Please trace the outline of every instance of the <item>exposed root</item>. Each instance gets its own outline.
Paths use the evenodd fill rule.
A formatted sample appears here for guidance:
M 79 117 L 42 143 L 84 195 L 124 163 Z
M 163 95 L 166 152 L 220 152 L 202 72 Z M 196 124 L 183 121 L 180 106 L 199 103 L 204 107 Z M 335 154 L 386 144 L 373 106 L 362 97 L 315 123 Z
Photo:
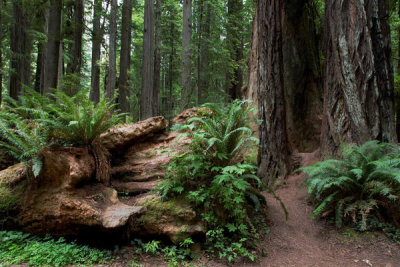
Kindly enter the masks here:
M 111 170 L 110 161 L 109 156 L 110 158 L 110 154 L 106 148 L 100 144 L 95 144 L 97 145 L 92 146 L 90 150 L 93 155 L 95 160 L 96 176 L 96 180 L 104 184 L 110 185 L 111 182 L 110 177 Z

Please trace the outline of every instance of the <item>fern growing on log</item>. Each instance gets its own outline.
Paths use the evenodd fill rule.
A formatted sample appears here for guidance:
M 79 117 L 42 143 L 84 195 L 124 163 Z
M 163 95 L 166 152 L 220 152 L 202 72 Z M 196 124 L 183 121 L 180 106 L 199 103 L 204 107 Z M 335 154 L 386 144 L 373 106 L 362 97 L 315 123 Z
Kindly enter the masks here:
M 313 217 L 333 217 L 337 227 L 341 227 L 345 224 L 353 223 L 360 231 L 367 230 L 371 221 L 388 221 L 400 228 L 400 225 L 398 220 L 400 212 L 400 151 L 397 145 L 382 143 L 375 141 L 370 141 L 360 146 L 349 145 L 342 148 L 340 159 L 331 159 L 317 163 L 311 166 L 300 168 L 309 176 L 305 183 L 308 187 L 308 193 L 314 205 Z
M 40 152 L 43 148 L 54 145 L 73 146 L 87 146 L 92 152 L 95 158 L 96 166 L 96 178 L 100 181 L 107 182 L 109 178 L 109 165 L 107 155 L 107 151 L 101 147 L 100 139 L 100 135 L 121 121 L 121 118 L 126 114 L 115 114 L 116 105 L 113 101 L 102 98 L 97 106 L 89 100 L 88 91 L 82 90 L 72 97 L 68 96 L 63 91 L 55 91 L 55 93 L 47 96 L 43 96 L 32 90 L 27 89 L 24 95 L 20 96 L 18 101 L 8 97 L 5 99 L 4 106 L 0 111 L 0 136 L 3 140 L 0 145 L 6 148 L 10 154 L 20 161 L 27 162 L 27 166 L 32 168 L 33 173 L 35 177 L 39 175 L 41 167 Z

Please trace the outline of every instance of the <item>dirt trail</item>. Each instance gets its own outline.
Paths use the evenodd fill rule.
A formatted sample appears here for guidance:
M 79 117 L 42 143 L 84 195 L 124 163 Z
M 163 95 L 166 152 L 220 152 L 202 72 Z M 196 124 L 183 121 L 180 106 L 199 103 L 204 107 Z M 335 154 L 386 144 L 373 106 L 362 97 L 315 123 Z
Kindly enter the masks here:
M 248 264 L 242 266 L 249 266 L 278 267 L 283 266 L 287 267 L 336 266 L 346 267 L 351 266 L 365 266 L 400 267 L 400 246 L 393 243 L 383 236 L 363 235 L 350 231 L 348 235 L 338 231 L 331 226 L 321 221 L 312 220 L 312 208 L 305 199 L 307 194 L 305 189 L 298 191 L 299 187 L 305 178 L 303 174 L 290 176 L 282 189 L 277 190 L 277 193 L 283 201 L 289 213 L 289 220 L 285 221 L 284 214 L 278 202 L 268 195 L 269 217 L 272 223 L 270 229 L 270 233 L 263 242 L 263 247 L 267 256 L 260 259 L 258 263 Z M 302 154 L 303 165 L 308 165 L 313 163 L 317 160 L 312 153 L 307 154 Z

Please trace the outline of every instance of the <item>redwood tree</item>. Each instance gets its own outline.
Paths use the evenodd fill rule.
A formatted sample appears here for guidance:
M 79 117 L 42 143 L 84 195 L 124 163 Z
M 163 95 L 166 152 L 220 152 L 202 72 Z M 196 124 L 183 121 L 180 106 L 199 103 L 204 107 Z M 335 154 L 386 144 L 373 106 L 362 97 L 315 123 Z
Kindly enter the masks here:
M 124 0 L 122 8 L 122 16 L 121 39 L 120 66 L 119 87 L 119 96 L 118 100 L 119 108 L 122 113 L 129 113 L 130 109 L 128 99 L 130 90 L 129 85 L 128 72 L 130 68 L 131 44 L 131 36 L 132 14 L 132 0 Z
M 102 9 L 102 0 L 95 0 L 93 7 L 93 20 L 92 43 L 92 50 L 91 73 L 91 88 L 90 99 L 96 103 L 98 103 L 100 98 L 100 69 L 99 62 L 101 54 L 101 42 L 103 38 L 102 33 L 100 22 Z
M 189 104 L 191 91 L 191 48 L 190 48 L 192 37 L 192 0 L 183 0 L 183 13 L 182 36 L 182 78 L 181 101 L 181 111 L 187 108 Z
M 154 99 L 153 94 L 154 71 L 153 62 L 154 30 L 154 0 L 145 0 L 144 26 L 143 49 L 142 76 L 141 104 L 140 105 L 141 109 L 140 116 L 141 120 L 149 118 L 153 116 L 153 109 L 152 104 Z
M 283 0 L 258 0 L 257 10 L 258 26 L 258 77 L 259 116 L 262 121 L 260 128 L 260 140 L 259 163 L 258 175 L 265 181 L 275 178 L 287 176 L 291 169 L 287 134 L 286 129 L 283 72 L 284 68 L 282 50 L 282 39 L 281 10 L 283 6 Z
M 61 18 L 62 4 L 62 0 L 50 0 L 51 7 L 49 11 L 48 24 L 48 40 L 46 46 L 46 52 L 44 74 L 44 93 L 48 93 L 51 88 L 57 88 L 58 80 L 58 70 L 60 49 L 61 27 Z
M 106 95 L 109 99 L 113 98 L 116 84 L 116 50 L 117 42 L 116 44 L 117 34 L 117 13 L 118 5 L 117 0 L 111 0 L 111 9 L 109 23 L 110 23 L 109 28 L 109 62 L 107 78 Z
M 396 142 L 396 134 L 394 120 L 393 93 L 393 72 L 391 61 L 390 35 L 388 21 L 388 0 L 369 1 L 349 0 L 327 0 L 325 10 L 326 14 L 325 23 L 325 52 L 326 50 L 324 93 L 324 113 L 321 146 L 321 152 L 328 155 L 337 153 L 340 144 L 344 142 L 360 144 L 372 139 L 376 139 L 387 142 Z

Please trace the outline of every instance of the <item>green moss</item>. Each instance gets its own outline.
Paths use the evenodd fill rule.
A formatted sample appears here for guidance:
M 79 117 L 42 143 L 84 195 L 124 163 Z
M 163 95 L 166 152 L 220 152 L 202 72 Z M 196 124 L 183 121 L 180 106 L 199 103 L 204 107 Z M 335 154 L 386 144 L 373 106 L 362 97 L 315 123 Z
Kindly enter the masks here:
M 5 185 L 0 185 L 0 214 L 5 213 L 14 209 L 22 199 L 23 193 L 25 189 L 25 183 L 21 183 L 13 188 L 11 188 Z
M 143 223 L 148 223 L 153 222 L 159 220 L 163 216 L 167 215 L 176 217 L 181 218 L 194 217 L 195 215 L 193 211 L 184 198 L 175 199 L 163 202 L 160 197 L 152 197 L 154 198 L 147 199 L 138 204 L 147 208 L 146 213 L 140 217 L 139 221 Z

